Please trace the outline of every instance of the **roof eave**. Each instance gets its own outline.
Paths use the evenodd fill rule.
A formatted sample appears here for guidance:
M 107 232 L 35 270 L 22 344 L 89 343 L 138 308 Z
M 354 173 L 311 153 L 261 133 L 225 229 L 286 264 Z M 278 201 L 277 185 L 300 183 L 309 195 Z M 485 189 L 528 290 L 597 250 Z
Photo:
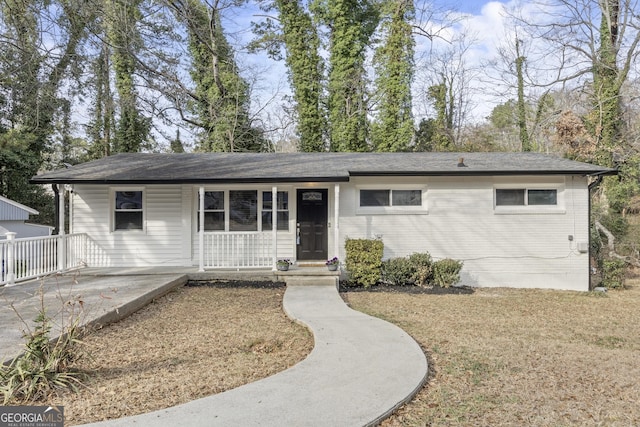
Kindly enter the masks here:
M 324 182 L 348 182 L 351 177 L 373 177 L 377 176 L 384 177 L 439 176 L 451 177 L 478 176 L 531 176 L 554 175 L 569 175 L 592 176 L 601 175 L 610 176 L 619 174 L 617 169 L 567 170 L 470 170 L 462 168 L 459 170 L 437 171 L 350 171 L 348 176 L 327 176 L 250 178 L 224 178 L 220 179 L 202 178 L 185 178 L 143 179 L 139 178 L 125 179 L 93 179 L 64 177 L 46 178 L 33 177 L 29 182 L 33 184 L 88 184 L 111 185 L 139 185 L 162 184 L 260 184 L 287 183 Z
M 338 177 L 311 177 L 289 178 L 258 178 L 220 179 L 140 179 L 86 179 L 64 178 L 39 179 L 36 177 L 31 179 L 29 183 L 36 184 L 92 184 L 125 185 L 175 184 L 245 184 L 259 184 L 317 182 L 349 182 L 349 176 L 340 176 Z
M 411 176 L 510 176 L 555 175 L 578 175 L 582 176 L 603 175 L 618 175 L 618 170 L 588 170 L 584 171 L 572 170 L 532 170 L 494 171 L 431 171 L 409 172 L 400 172 L 362 171 L 350 172 L 350 176 L 398 176 L 402 177 Z

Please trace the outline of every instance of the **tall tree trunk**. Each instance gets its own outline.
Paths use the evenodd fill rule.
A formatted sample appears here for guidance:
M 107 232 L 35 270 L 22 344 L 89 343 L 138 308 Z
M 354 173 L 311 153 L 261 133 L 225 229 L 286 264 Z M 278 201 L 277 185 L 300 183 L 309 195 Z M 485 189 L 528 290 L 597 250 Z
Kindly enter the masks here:
M 517 119 L 522 152 L 532 151 L 527 128 L 526 111 L 526 105 L 524 97 L 524 73 L 523 69 L 525 60 L 525 57 L 521 55 L 520 48 L 520 41 L 516 35 L 515 45 L 516 51 L 516 60 L 515 60 L 517 79 Z
M 325 147 L 324 135 L 326 131 L 326 122 L 322 108 L 322 59 L 319 54 L 320 42 L 318 32 L 311 18 L 304 10 L 299 0 L 277 0 L 276 4 L 280 14 L 285 46 L 287 55 L 286 59 L 290 74 L 298 118 L 298 124 L 297 128 L 300 140 L 298 146 L 299 150 L 303 152 L 311 152 L 324 151 Z

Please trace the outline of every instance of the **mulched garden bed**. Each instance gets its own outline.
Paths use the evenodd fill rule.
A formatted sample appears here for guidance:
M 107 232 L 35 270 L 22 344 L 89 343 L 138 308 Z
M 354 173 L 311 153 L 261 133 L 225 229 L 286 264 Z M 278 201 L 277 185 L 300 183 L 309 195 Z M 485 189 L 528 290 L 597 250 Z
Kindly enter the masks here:
M 228 288 L 243 288 L 266 289 L 274 289 L 285 288 L 286 284 L 283 282 L 261 281 L 252 281 L 230 280 L 210 280 L 206 281 L 190 281 L 185 285 L 188 287 L 211 287 L 223 289 Z
M 450 295 L 474 294 L 474 289 L 466 286 L 454 286 L 447 288 L 437 286 L 429 287 L 422 287 L 414 285 L 392 285 L 378 284 L 365 288 L 361 286 L 352 286 L 342 281 L 339 286 L 339 292 L 342 293 L 365 292 L 371 292 L 376 293 L 380 292 L 389 293 L 416 294 Z

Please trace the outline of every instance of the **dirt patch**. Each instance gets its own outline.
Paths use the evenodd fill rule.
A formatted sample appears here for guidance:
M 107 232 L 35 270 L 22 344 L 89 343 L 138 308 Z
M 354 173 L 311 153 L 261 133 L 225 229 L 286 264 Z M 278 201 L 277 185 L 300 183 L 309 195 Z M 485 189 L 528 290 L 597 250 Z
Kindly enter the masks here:
M 86 387 L 77 394 L 69 392 L 47 403 L 64 405 L 67 425 L 72 425 L 138 414 L 175 405 L 240 386 L 279 372 L 304 359 L 313 348 L 313 339 L 308 330 L 288 319 L 282 311 L 283 284 L 239 282 L 195 283 L 179 289 L 161 298 L 129 317 L 85 338 L 85 344 L 92 357 L 82 361 L 81 367 L 91 375 Z
M 427 353 L 429 362 L 429 381 L 414 399 L 384 422 L 383 426 L 454 426 L 525 425 L 548 426 L 568 425 L 593 426 L 597 425 L 618 426 L 640 425 L 640 363 L 640 281 L 634 280 L 632 288 L 622 291 L 611 291 L 606 294 L 536 290 L 495 289 L 475 289 L 472 294 L 438 295 L 392 292 L 347 292 L 342 297 L 354 308 L 397 324 L 413 336 Z

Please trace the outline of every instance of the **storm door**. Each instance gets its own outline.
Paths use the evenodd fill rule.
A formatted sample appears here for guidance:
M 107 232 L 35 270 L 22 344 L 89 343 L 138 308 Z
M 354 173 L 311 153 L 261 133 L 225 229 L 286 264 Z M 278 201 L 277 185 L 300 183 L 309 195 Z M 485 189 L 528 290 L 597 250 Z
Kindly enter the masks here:
M 326 260 L 327 256 L 328 240 L 328 189 L 300 189 L 297 193 L 297 260 Z

